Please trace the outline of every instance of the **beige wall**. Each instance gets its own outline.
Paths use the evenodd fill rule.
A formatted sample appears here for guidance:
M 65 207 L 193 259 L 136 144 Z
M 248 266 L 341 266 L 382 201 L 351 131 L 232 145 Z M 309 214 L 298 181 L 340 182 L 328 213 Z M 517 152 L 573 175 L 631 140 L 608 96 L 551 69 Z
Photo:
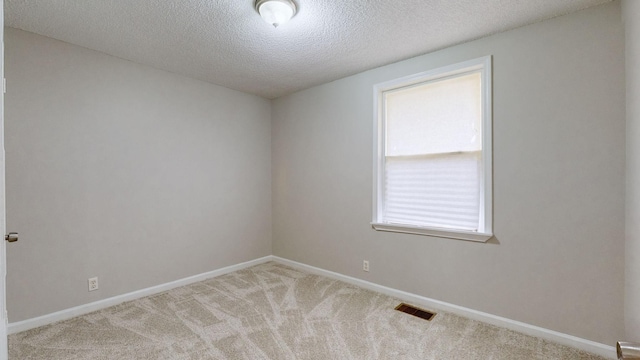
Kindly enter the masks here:
M 6 148 L 7 224 L 12 231 L 20 231 L 20 241 L 8 247 L 8 309 L 10 322 L 14 322 L 201 273 L 271 254 L 270 104 L 267 100 L 147 67 L 68 44 L 14 29 L 7 29 L 6 36 Z M 100 290 L 91 293 L 87 292 L 87 278 L 98 275 Z
M 626 265 L 625 284 L 625 339 L 631 341 L 640 341 L 640 1 L 624 0 L 623 5 L 623 17 L 625 25 L 626 65 L 626 109 L 627 113 L 626 174 L 627 185 L 626 206 L 626 244 L 625 261 Z
M 272 112 L 273 211 L 273 247 L 275 255 L 421 295 L 611 345 L 623 335 L 624 262 L 624 180 L 625 152 L 624 39 L 619 2 L 615 2 L 389 65 L 275 100 Z M 485 55 L 493 55 L 494 227 L 496 239 L 487 244 L 375 231 L 370 227 L 372 198 L 373 84 Z M 361 270 L 363 258 L 370 260 L 371 270 L 368 274 Z

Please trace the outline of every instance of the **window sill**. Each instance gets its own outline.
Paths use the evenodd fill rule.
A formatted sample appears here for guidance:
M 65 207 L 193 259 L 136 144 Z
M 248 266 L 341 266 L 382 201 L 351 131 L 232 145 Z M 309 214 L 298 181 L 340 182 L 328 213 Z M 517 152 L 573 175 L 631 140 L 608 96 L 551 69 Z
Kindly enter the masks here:
M 379 223 L 370 223 L 375 230 L 380 231 L 394 232 L 412 234 L 422 235 L 462 240 L 478 242 L 486 242 L 493 237 L 493 233 L 483 233 L 467 231 L 438 228 L 420 227 L 408 225 L 389 224 Z

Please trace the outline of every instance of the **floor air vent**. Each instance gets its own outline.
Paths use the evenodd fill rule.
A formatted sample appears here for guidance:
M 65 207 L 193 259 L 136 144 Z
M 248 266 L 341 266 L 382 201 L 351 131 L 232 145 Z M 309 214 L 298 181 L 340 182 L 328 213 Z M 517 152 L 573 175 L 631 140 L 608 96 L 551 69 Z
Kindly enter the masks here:
M 433 319 L 436 314 L 431 312 L 414 307 L 414 306 L 403 303 L 401 303 L 394 309 L 402 312 L 430 321 Z

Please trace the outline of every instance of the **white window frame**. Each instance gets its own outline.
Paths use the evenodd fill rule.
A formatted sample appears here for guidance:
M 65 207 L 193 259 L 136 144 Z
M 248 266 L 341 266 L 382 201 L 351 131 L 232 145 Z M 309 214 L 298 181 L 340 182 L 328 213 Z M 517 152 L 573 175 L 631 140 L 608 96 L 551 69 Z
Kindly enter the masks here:
M 378 84 L 374 86 L 374 151 L 373 174 L 373 219 L 371 224 L 375 230 L 423 235 L 480 242 L 486 242 L 493 236 L 492 219 L 493 205 L 492 184 L 492 62 L 491 55 L 431 70 Z M 480 218 L 478 231 L 469 231 L 443 228 L 385 223 L 381 221 L 383 213 L 385 154 L 385 108 L 384 93 L 390 91 L 431 81 L 440 80 L 470 72 L 480 72 L 481 76 L 482 118 L 482 173 L 480 181 Z

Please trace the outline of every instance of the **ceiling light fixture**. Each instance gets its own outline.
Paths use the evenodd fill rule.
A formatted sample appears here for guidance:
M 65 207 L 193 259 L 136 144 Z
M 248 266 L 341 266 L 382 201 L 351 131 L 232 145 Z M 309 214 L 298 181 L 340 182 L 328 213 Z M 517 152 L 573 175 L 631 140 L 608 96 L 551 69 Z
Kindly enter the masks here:
M 276 27 L 290 20 L 296 13 L 297 9 L 295 3 L 291 0 L 256 0 L 255 7 L 258 12 L 266 22 Z

